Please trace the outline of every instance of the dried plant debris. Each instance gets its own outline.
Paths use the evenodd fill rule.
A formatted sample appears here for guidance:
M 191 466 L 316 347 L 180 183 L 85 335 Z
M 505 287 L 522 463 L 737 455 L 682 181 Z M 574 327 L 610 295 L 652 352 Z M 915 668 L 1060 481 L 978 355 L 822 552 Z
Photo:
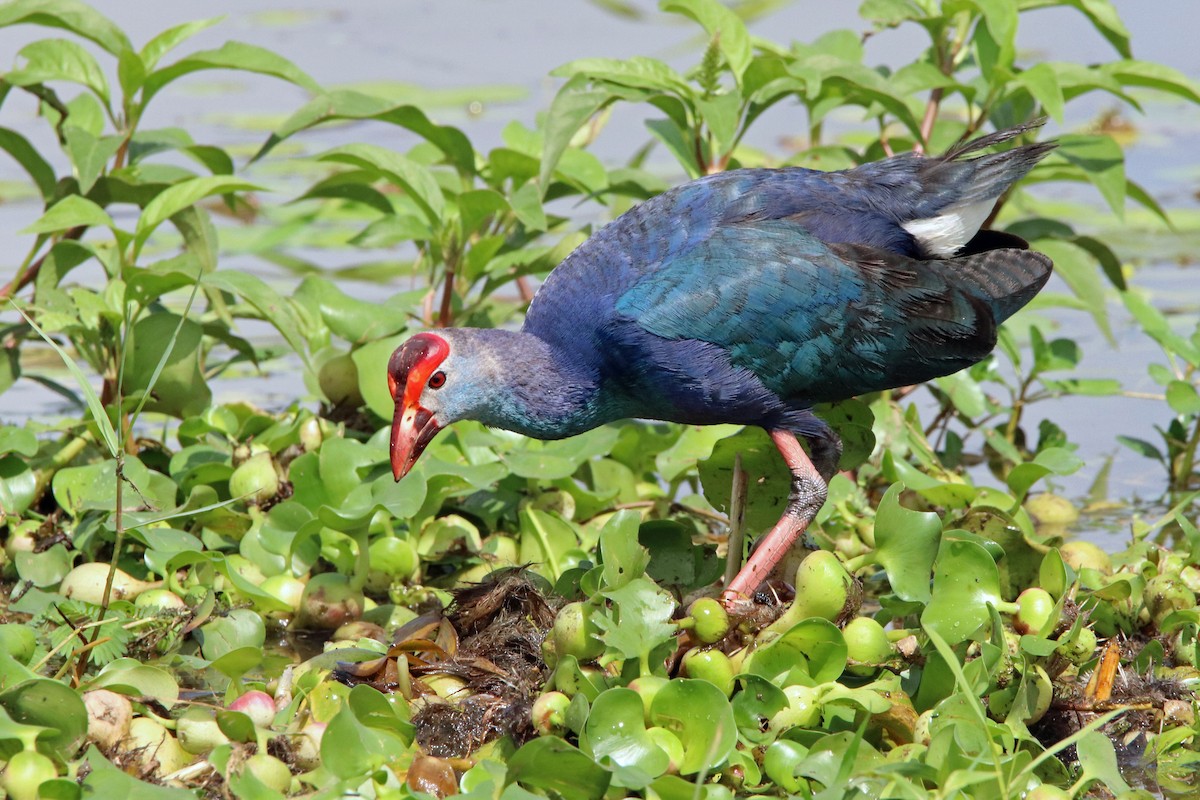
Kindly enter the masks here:
M 521 568 L 496 572 L 485 581 L 455 591 L 453 603 L 444 616 L 435 612 L 423 614 L 396 630 L 387 656 L 355 664 L 340 663 L 335 678 L 349 684 L 368 683 L 383 692 L 399 691 L 417 702 L 413 719 L 417 740 L 425 753 L 439 757 L 463 757 L 486 742 L 507 735 L 519 744 L 534 735 L 529 712 L 549 673 L 540 648 L 554 622 L 555 610 L 546 600 L 540 578 Z

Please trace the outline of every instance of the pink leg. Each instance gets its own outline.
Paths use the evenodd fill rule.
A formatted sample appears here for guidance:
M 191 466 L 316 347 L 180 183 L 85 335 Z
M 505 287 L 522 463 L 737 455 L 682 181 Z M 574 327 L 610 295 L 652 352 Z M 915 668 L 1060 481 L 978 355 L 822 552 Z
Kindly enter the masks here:
M 800 538 L 824 503 L 827 495 L 826 482 L 800 445 L 795 435 L 785 430 L 770 430 L 769 434 L 792 472 L 792 489 L 787 506 L 781 518 L 753 552 L 750 558 L 722 593 L 722 600 L 728 606 L 746 601 Z

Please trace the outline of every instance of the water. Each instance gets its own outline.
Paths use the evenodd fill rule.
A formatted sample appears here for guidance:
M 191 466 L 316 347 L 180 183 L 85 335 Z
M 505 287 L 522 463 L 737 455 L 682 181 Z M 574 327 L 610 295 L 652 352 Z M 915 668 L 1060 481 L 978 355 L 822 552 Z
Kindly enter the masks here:
M 514 119 L 532 127 L 537 113 L 547 108 L 561 81 L 547 77 L 551 69 L 578 57 L 651 55 L 685 69 L 697 58 L 696 28 L 655 11 L 653 2 L 634 3 L 642 19 L 626 19 L 585 1 L 510 0 L 505 2 L 359 0 L 348 6 L 326 2 L 207 0 L 166 3 L 102 0 L 91 5 L 123 27 L 138 48 L 161 29 L 190 20 L 225 14 L 225 20 L 182 46 L 180 53 L 219 46 L 229 38 L 249 42 L 283 54 L 327 87 L 385 80 L 400 83 L 435 119 L 461 127 L 481 151 L 500 145 L 502 128 Z M 1131 500 L 1143 513 L 1154 514 L 1165 484 L 1161 468 L 1117 445 L 1117 433 L 1155 440 L 1154 425 L 1167 423 L 1163 403 L 1124 397 L 1060 399 L 1039 404 L 1029 412 L 1031 431 L 1041 417 L 1055 420 L 1077 444 L 1087 466 L 1079 475 L 1057 482 L 1063 493 L 1085 499 L 1107 464 L 1108 484 L 1101 494 Z M 242 163 L 274 126 L 308 99 L 302 90 L 270 78 L 223 72 L 202 72 L 180 79 L 155 100 L 142 127 L 182 126 L 200 141 L 233 148 Z M 1127 172 L 1169 207 L 1196 208 L 1200 168 L 1187 144 L 1200 128 L 1200 110 L 1169 98 L 1151 97 L 1127 153 Z M 1144 367 L 1161 356 L 1113 303 L 1114 349 L 1082 312 L 1054 311 L 1062 335 L 1079 341 L 1086 354 L 1080 376 L 1118 378 L 1130 392 L 1157 392 Z M 1117 1 L 1138 55 L 1168 64 L 1190 75 L 1200 75 L 1200 49 L 1193 44 L 1200 8 L 1193 0 Z M 1020 43 L 1024 51 L 1047 59 L 1097 62 L 1116 57 L 1108 44 L 1069 9 L 1045 9 L 1023 18 Z M 855 12 L 858 4 L 803 0 L 784 5 L 751 25 L 752 32 L 773 40 L 809 40 L 838 27 L 864 29 Z M 1141 266 L 1134 280 L 1151 291 L 1156 302 L 1180 311 L 1180 324 L 1192 324 L 1200 301 L 1194 265 L 1181 266 L 1169 250 Z M 218 400 L 252 397 L 266 407 L 281 407 L 305 391 L 287 364 L 265 376 L 249 374 L 214 384 Z M 402 150 L 413 142 L 407 133 L 391 126 L 366 124 L 318 129 L 295 140 L 309 153 L 350 141 L 368 141 Z M 57 395 L 25 379 L 0 398 L 0 418 L 13 421 L 71 413 Z M 618 163 L 646 139 L 641 108 L 621 107 L 593 150 L 608 163 Z M 785 153 L 784 140 L 806 129 L 800 109 L 780 106 L 759 120 L 746 144 L 777 154 Z M 913 25 L 869 37 L 867 63 L 903 64 L 922 46 L 924 34 Z M 15 91 L 0 110 L 0 124 L 25 133 L 46 153 L 55 150 L 30 98 Z M 37 216 L 32 197 L 0 204 L 0 236 L 10 242 L 9 275 L 31 239 L 17 232 Z M 286 292 L 296 277 L 254 256 L 235 253 L 223 259 L 221 267 L 254 271 Z M 52 29 L 23 26 L 0 31 L 0 52 L 14 54 L 25 42 L 60 35 Z M 1112 103 L 1096 96 L 1068 107 L 1072 114 L 1064 126 L 1048 125 L 1047 134 L 1076 129 Z M 356 263 L 373 255 L 346 250 L 298 253 L 329 269 Z M 305 177 L 286 178 L 277 169 L 253 175 L 285 198 L 299 192 Z M 674 182 L 682 176 L 660 147 L 649 165 Z M 1096 199 L 1091 190 L 1053 185 L 1039 190 L 1042 195 Z M 0 186 L 25 179 L 12 161 L 0 158 Z M 363 297 L 380 297 L 377 286 L 345 282 L 346 290 Z M 834 118 L 838 130 L 856 130 L 862 126 L 852 111 Z M 1093 537 L 1106 538 L 1106 518 L 1096 517 L 1085 526 Z M 250 325 L 241 332 L 258 340 L 272 335 L 267 327 Z M 1097 219 L 1112 229 L 1107 211 L 1098 208 Z M 1112 514 L 1121 529 L 1129 513 Z

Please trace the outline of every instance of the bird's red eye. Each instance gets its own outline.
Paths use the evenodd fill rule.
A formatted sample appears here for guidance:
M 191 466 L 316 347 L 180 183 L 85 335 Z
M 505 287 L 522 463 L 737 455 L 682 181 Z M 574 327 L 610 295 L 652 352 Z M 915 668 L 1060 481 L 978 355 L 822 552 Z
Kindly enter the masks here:
M 439 389 L 446 383 L 446 377 L 445 373 L 441 371 L 436 371 L 430 378 L 428 382 L 428 386 L 433 389 Z

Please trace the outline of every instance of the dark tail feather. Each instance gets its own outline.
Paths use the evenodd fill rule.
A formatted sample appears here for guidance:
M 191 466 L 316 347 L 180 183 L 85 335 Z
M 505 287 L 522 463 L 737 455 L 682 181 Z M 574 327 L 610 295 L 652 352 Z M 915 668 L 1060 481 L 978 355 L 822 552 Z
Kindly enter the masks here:
M 1002 152 L 964 157 L 984 150 L 994 145 L 1009 141 L 1044 124 L 1045 118 L 1012 127 L 957 145 L 942 156 L 928 159 L 922 171 L 926 173 L 926 182 L 932 186 L 944 180 L 958 188 L 956 203 L 973 203 L 998 197 L 1026 174 L 1058 144 L 1053 140 L 1018 146 Z
M 997 325 L 1010 317 L 1031 300 L 1049 279 L 1052 271 L 1052 260 L 1043 254 L 1029 250 L 999 249 L 956 258 L 947 263 L 953 266 L 954 283 L 966 289 L 974 289 L 990 303 Z
M 988 148 L 994 145 L 1009 141 L 1019 136 L 1042 127 L 1047 121 L 1047 117 L 1042 117 L 973 139 L 963 139 L 941 156 L 946 159 L 958 159 L 967 154 Z

